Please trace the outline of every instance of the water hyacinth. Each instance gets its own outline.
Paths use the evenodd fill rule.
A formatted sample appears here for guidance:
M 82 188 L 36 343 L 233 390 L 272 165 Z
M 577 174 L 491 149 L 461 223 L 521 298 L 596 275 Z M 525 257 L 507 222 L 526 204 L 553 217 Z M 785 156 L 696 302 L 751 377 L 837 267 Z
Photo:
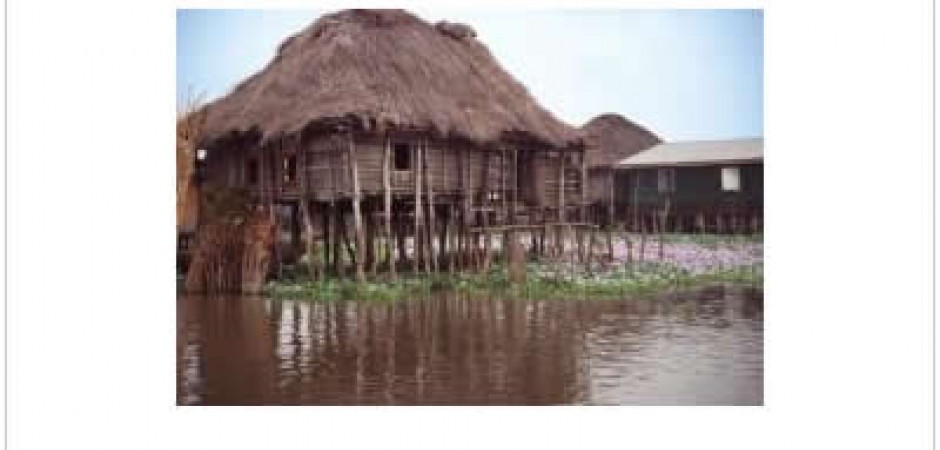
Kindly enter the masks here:
M 661 260 L 658 240 L 654 238 L 647 239 L 642 258 L 640 258 L 638 240 L 633 236 L 632 255 L 628 255 L 628 247 L 623 239 L 613 242 L 613 258 L 602 254 L 589 265 L 570 254 L 556 260 L 533 260 L 526 264 L 527 281 L 520 285 L 510 283 L 502 263 L 498 260 L 486 273 L 462 272 L 451 274 L 406 274 L 396 281 L 374 281 L 360 283 L 350 280 L 282 280 L 269 283 L 267 292 L 278 297 L 317 299 L 360 299 L 393 300 L 426 295 L 433 291 L 444 290 L 479 296 L 570 299 L 625 296 L 672 289 L 691 288 L 697 285 L 714 283 L 763 284 L 763 251 L 760 237 L 685 236 L 672 235 L 664 239 Z

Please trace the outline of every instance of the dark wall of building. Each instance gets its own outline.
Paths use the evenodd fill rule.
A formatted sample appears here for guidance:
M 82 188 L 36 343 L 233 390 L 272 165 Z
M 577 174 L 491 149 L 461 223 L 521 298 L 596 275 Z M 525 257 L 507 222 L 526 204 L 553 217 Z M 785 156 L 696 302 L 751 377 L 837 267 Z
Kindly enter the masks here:
M 619 207 L 629 209 L 635 206 L 642 208 L 661 207 L 668 196 L 672 210 L 730 208 L 759 209 L 763 207 L 763 163 L 753 164 L 723 165 L 665 168 L 673 171 L 674 175 L 673 190 L 669 192 L 661 192 L 659 188 L 659 171 L 664 168 L 651 168 L 618 171 L 615 178 L 615 202 Z M 736 166 L 740 168 L 740 191 L 724 191 L 722 187 L 721 172 L 723 167 Z

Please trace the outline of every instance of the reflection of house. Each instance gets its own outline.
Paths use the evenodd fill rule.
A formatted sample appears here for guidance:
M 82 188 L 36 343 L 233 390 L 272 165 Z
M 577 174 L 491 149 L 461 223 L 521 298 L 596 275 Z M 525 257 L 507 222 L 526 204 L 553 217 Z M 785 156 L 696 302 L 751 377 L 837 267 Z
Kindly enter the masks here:
M 619 161 L 615 184 L 615 194 L 619 219 L 636 229 L 644 225 L 651 230 L 654 215 L 664 211 L 668 213 L 667 230 L 705 230 L 723 232 L 758 231 L 761 227 L 763 204 L 763 138 L 663 143 Z

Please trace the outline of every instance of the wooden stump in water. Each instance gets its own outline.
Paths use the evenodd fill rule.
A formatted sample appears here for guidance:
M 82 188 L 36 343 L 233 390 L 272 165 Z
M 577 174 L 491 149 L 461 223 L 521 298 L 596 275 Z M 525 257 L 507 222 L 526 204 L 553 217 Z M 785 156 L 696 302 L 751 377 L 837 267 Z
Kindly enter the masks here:
M 517 284 L 526 283 L 525 250 L 519 239 L 517 232 L 508 232 L 508 262 L 507 266 L 508 270 L 508 278 L 510 283 Z

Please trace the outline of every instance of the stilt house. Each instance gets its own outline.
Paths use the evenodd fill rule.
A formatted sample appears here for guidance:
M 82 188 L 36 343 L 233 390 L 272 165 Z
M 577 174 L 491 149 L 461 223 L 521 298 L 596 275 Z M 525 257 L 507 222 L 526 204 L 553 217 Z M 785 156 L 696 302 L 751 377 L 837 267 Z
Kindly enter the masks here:
M 626 214 L 619 218 L 636 230 L 651 230 L 662 224 L 667 231 L 700 232 L 757 232 L 762 229 L 763 211 L 763 138 L 663 143 L 624 159 L 617 165 L 615 195 Z
M 589 215 L 594 223 L 611 223 L 611 218 L 617 214 L 616 208 L 624 206 L 615 199 L 614 178 L 615 167 L 621 160 L 663 142 L 658 136 L 641 126 L 617 114 L 608 113 L 595 117 L 581 128 L 586 144 L 586 157 L 588 169 L 588 191 Z
M 470 26 L 445 22 L 432 24 L 401 10 L 346 10 L 321 17 L 301 32 L 285 40 L 267 66 L 206 107 L 206 120 L 201 145 L 206 182 L 244 191 L 252 202 L 281 212 L 288 229 L 323 240 L 326 261 L 339 271 L 343 241 L 359 273 L 380 261 L 395 270 L 395 251 L 404 263 L 407 236 L 414 237 L 413 245 L 431 249 L 423 264 L 438 264 L 439 258 L 432 253 L 464 249 L 469 231 L 501 224 L 562 222 L 579 219 L 585 202 L 584 149 L 577 131 L 554 117 L 497 63 Z M 384 236 L 384 247 L 371 245 L 375 236 Z

